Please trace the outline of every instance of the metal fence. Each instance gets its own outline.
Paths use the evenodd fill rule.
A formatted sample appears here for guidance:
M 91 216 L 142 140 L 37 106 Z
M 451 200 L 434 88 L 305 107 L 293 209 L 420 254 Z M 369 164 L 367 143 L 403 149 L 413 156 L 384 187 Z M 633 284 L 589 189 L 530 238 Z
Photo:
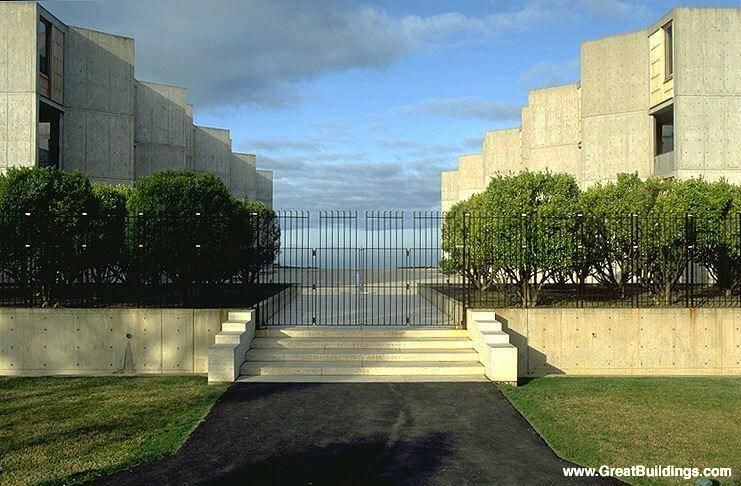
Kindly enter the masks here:
M 631 215 L 602 218 L 579 214 L 568 218 L 529 215 L 497 216 L 465 213 L 447 215 L 443 230 L 444 267 L 465 275 L 464 285 L 457 289 L 440 289 L 471 307 L 477 308 L 554 306 L 563 307 L 721 307 L 741 306 L 741 213 L 724 218 L 700 217 L 691 214 L 664 217 Z
M 279 294 L 264 300 L 258 308 L 259 325 L 363 325 L 386 326 L 421 325 L 436 326 L 461 326 L 461 313 L 446 312 L 427 292 L 432 288 L 455 288 L 464 285 L 461 275 L 445 275 L 440 268 L 442 253 L 440 238 L 443 219 L 439 213 L 390 211 L 319 211 L 314 213 L 303 211 L 288 211 L 277 214 L 281 230 L 281 252 L 273 268 L 261 274 L 260 282 L 291 286 L 291 292 Z
M 51 221 L 28 213 L 0 222 L 0 306 L 147 306 L 248 307 L 257 305 L 261 325 L 287 324 L 348 325 L 462 325 L 465 308 L 538 307 L 718 307 L 741 306 L 741 214 L 716 219 L 689 214 L 677 217 L 623 216 L 600 218 L 580 214 L 569 218 L 527 215 L 508 216 L 460 213 L 383 211 L 291 211 L 278 213 L 270 222 L 254 215 L 247 225 L 237 225 L 214 216 L 197 214 L 155 221 L 141 215 L 123 220 L 79 214 Z M 225 246 L 224 242 L 233 232 L 250 234 Z
M 269 234 L 264 216 L 250 215 L 247 221 L 234 221 L 222 216 L 198 213 L 167 218 L 154 218 L 141 214 L 132 217 L 106 215 L 93 216 L 86 213 L 51 217 L 29 213 L 0 220 L 0 306 L 124 307 L 251 307 L 264 298 L 283 289 L 283 285 L 257 284 L 258 274 L 271 266 L 273 255 L 263 253 L 267 246 L 261 236 Z

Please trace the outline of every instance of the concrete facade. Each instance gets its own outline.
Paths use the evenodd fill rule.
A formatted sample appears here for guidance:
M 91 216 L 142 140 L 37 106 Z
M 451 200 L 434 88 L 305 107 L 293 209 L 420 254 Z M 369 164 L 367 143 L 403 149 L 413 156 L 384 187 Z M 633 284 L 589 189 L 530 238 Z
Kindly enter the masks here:
M 454 204 L 484 190 L 492 176 L 528 170 L 571 173 L 582 187 L 614 179 L 618 173 L 638 173 L 640 177 L 685 178 L 702 176 L 713 181 L 723 177 L 732 182 L 741 182 L 741 84 L 741 8 L 674 8 L 647 29 L 583 42 L 580 48 L 580 83 L 530 91 L 527 107 L 522 108 L 521 127 L 487 132 L 482 143 L 483 168 L 471 163 L 475 156 L 460 157 L 458 170 L 443 172 L 441 180 L 441 205 L 444 212 Z
M 0 170 L 18 166 L 56 166 L 64 170 L 80 169 L 96 182 L 131 184 L 138 178 L 163 170 L 189 170 L 214 173 L 239 197 L 258 198 L 272 208 L 272 172 L 255 170 L 255 156 L 244 164 L 243 154 L 232 154 L 230 130 L 202 127 L 193 124 L 193 108 L 188 102 L 185 88 L 135 79 L 134 67 L 135 59 L 134 39 L 66 25 L 35 2 L 0 2 Z
M 518 376 L 533 377 L 557 374 L 576 375 L 631 375 L 640 376 L 663 375 L 687 376 L 700 375 L 741 375 L 741 313 L 738 309 L 722 308 L 696 308 L 635 309 L 599 308 L 567 309 L 563 308 L 542 308 L 522 309 L 509 308 L 496 310 L 496 317 L 510 337 L 510 341 L 518 350 Z
M 128 373 L 139 374 L 204 374 L 208 372 L 208 351 L 228 314 L 226 309 L 57 309 L 1 308 L 0 313 L 0 375 L 103 375 Z

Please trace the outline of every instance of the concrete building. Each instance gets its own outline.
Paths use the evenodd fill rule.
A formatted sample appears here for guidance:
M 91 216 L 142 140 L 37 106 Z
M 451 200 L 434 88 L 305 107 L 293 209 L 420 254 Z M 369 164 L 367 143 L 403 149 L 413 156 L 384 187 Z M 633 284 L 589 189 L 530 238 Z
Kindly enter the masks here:
M 260 200 L 271 206 L 273 196 L 272 173 L 256 169 L 255 155 L 232 153 L 230 130 L 197 126 L 193 124 L 193 106 L 187 103 L 187 89 L 135 79 L 134 69 L 134 39 L 66 25 L 35 2 L 0 2 L 0 171 L 13 166 L 55 166 L 65 170 L 81 169 L 94 181 L 110 183 L 131 183 L 141 176 L 168 169 L 193 170 L 197 172 L 211 172 L 220 178 L 236 196 Z
M 581 46 L 579 83 L 534 90 L 529 93 L 528 105 L 522 108 L 521 127 L 487 132 L 483 138 L 481 154 L 460 156 L 458 170 L 442 173 L 441 209 L 448 210 L 454 203 L 484 190 L 492 175 L 543 170 L 572 173 L 582 187 L 613 179 L 620 172 L 637 172 L 641 177 L 684 178 L 701 176 L 711 180 L 723 177 L 732 182 L 741 183 L 741 8 L 675 8 L 644 30 L 584 42 Z

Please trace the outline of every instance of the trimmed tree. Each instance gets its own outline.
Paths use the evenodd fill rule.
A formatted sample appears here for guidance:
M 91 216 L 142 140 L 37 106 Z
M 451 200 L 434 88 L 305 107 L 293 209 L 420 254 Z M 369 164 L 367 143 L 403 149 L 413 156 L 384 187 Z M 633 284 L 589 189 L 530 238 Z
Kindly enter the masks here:
M 184 171 L 164 171 L 140 179 L 135 183 L 128 202 L 129 220 L 127 231 L 129 258 L 131 262 L 130 271 L 136 275 L 138 280 L 160 283 L 172 282 L 177 286 L 187 286 L 194 283 L 216 283 L 232 277 L 239 266 L 236 241 L 240 233 L 238 203 L 231 195 L 227 187 L 212 174 L 200 174 Z
M 99 203 L 86 176 L 78 171 L 67 173 L 51 168 L 12 168 L 4 175 L 0 175 L 0 232 L 3 236 L 0 251 L 0 268 L 16 282 L 36 294 L 44 306 L 53 305 L 56 301 L 55 291 L 59 282 L 73 282 L 88 265 L 86 243 L 98 236 L 97 229 L 92 223 L 99 214 Z
M 445 243 L 444 250 L 454 258 L 446 260 L 445 265 L 457 269 L 467 279 L 483 289 L 496 284 L 505 290 L 506 284 L 513 283 L 522 306 L 533 306 L 537 304 L 544 284 L 558 277 L 572 273 L 576 263 L 579 242 L 576 237 L 579 189 L 572 175 L 525 171 L 515 176 L 498 176 L 492 179 L 485 192 L 454 208 L 446 219 L 443 238 Z M 465 230 L 465 249 L 458 259 L 452 250 L 453 244 L 463 240 L 455 234 L 463 230 L 461 212 L 468 213 Z

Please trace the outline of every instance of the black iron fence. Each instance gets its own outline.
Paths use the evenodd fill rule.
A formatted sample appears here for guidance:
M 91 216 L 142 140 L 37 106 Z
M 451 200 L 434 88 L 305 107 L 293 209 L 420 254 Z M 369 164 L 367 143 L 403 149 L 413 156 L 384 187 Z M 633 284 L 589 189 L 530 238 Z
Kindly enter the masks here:
M 277 227 L 272 216 L 255 214 L 236 220 L 227 216 L 197 213 L 172 217 L 150 217 L 142 213 L 132 217 L 110 215 L 94 216 L 84 213 L 50 217 L 23 212 L 16 217 L 0 219 L 0 306 L 47 306 L 84 307 L 107 306 L 208 307 L 250 307 L 266 297 L 282 290 L 285 286 L 258 284 L 258 275 L 270 267 L 277 252 Z
M 459 288 L 440 288 L 443 292 L 465 303 L 466 307 L 524 307 L 547 306 L 583 307 L 603 306 L 608 307 L 690 307 L 741 306 L 741 214 L 723 218 L 703 217 L 692 215 L 658 217 L 633 215 L 603 218 L 580 214 L 567 218 L 529 215 L 503 216 L 460 213 L 447 215 L 443 229 L 443 268 L 450 273 L 458 273 L 464 276 L 464 284 Z
M 51 220 L 27 213 L 0 222 L 0 306 L 163 306 L 246 307 L 258 305 L 260 324 L 375 325 L 461 325 L 465 308 L 557 306 L 564 307 L 714 307 L 741 306 L 741 214 L 722 218 L 692 215 L 658 217 L 631 215 L 602 218 L 579 214 L 569 218 L 526 215 L 507 216 L 460 213 L 381 211 L 341 211 L 315 212 L 290 211 L 271 215 L 254 215 L 241 222 L 199 213 L 156 221 L 143 214 L 121 220 L 82 214 Z
M 435 299 L 435 288 L 456 288 L 463 285 L 462 276 L 443 273 L 440 264 L 443 254 L 440 246 L 443 217 L 440 213 L 391 211 L 319 211 L 314 213 L 302 211 L 288 211 L 277 214 L 281 230 L 281 251 L 273 268 L 260 276 L 260 282 L 291 286 L 289 291 L 266 299 L 258 306 L 259 325 L 362 325 L 385 326 L 421 325 L 436 326 L 457 326 L 462 324 L 461 312 L 446 312 L 443 305 Z

